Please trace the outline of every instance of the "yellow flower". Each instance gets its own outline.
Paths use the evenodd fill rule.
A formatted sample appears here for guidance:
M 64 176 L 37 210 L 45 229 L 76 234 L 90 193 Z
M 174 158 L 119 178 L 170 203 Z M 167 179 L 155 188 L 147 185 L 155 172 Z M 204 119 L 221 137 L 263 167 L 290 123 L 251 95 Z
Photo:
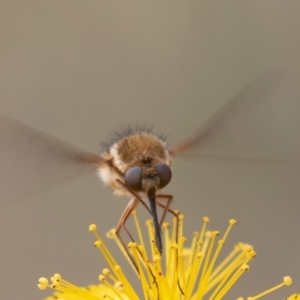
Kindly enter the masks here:
M 145 245 L 137 214 L 133 214 L 139 242 L 132 242 L 128 244 L 129 250 L 128 254 L 122 247 L 112 229 L 107 236 L 115 240 L 123 253 L 136 272 L 142 287 L 142 295 L 138 295 L 119 265 L 111 254 L 103 240 L 98 234 L 96 225 L 90 225 L 89 230 L 94 233 L 96 240 L 95 245 L 105 259 L 109 267 L 103 270 L 99 276 L 100 284 L 85 288 L 76 286 L 65 280 L 58 274 L 53 275 L 50 285 L 46 278 L 40 278 L 38 285 L 39 289 L 51 288 L 56 291 L 54 295 L 45 300 L 97 300 L 102 299 L 135 300 L 143 299 L 152 300 L 163 300 L 168 299 L 177 300 L 214 300 L 223 299 L 245 271 L 249 270 L 249 262 L 257 255 L 251 245 L 239 243 L 233 247 L 233 249 L 221 262 L 219 256 L 231 229 L 236 224 L 236 220 L 231 220 L 224 234 L 218 239 L 219 232 L 207 230 L 209 219 L 204 216 L 202 226 L 199 232 L 195 232 L 191 241 L 187 246 L 187 240 L 183 235 L 183 214 L 179 218 L 179 222 L 175 217 L 172 227 L 165 223 L 162 227 L 164 239 L 164 256 L 160 256 L 155 246 L 155 235 L 152 221 L 146 221 L 150 242 L 150 248 Z M 246 299 L 251 300 L 259 299 L 285 285 L 289 285 L 293 282 L 287 275 L 280 284 L 255 296 L 244 298 L 240 297 L 238 300 Z M 293 294 L 286 300 L 300 299 L 300 294 Z

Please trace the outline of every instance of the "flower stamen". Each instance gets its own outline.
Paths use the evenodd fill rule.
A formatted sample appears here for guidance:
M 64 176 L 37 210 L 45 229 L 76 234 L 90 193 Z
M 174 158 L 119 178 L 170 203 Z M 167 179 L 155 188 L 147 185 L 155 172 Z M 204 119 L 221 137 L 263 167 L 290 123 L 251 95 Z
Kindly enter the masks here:
M 137 300 L 141 299 L 150 300 L 164 299 L 185 300 L 201 300 L 205 299 L 212 300 L 222 300 L 245 272 L 249 269 L 249 262 L 257 255 L 251 246 L 239 242 L 224 259 L 220 261 L 220 256 L 232 228 L 237 223 L 232 218 L 222 237 L 217 240 L 220 232 L 206 230 L 210 218 L 204 217 L 202 221 L 202 226 L 199 232 L 193 234 L 190 243 L 183 233 L 184 215 L 179 215 L 173 219 L 172 230 L 169 224 L 163 223 L 162 227 L 164 240 L 164 256 L 159 254 L 155 244 L 155 232 L 152 220 L 146 222 L 149 238 L 150 251 L 146 245 L 138 217 L 134 211 L 133 217 L 138 237 L 138 242 L 131 241 L 128 245 L 128 250 L 123 248 L 123 244 L 119 241 L 114 230 L 109 231 L 108 237 L 114 239 L 124 255 L 136 272 L 142 288 L 142 298 L 138 295 L 121 268 L 98 233 L 96 225 L 92 224 L 89 228 L 96 238 L 95 245 L 107 262 L 109 268 L 104 268 L 99 278 L 101 284 L 87 288 L 81 288 L 63 279 L 58 273 L 51 278 L 50 284 L 46 278 L 40 278 L 37 286 L 41 289 L 51 288 L 59 292 L 57 299 L 74 300 L 97 300 L 102 299 L 125 300 Z M 282 283 L 258 295 L 246 298 L 250 300 L 257 300 L 285 285 L 289 285 L 293 282 L 287 275 Z M 286 300 L 296 300 L 299 294 L 293 294 Z M 55 298 L 47 298 L 47 300 L 52 300 Z

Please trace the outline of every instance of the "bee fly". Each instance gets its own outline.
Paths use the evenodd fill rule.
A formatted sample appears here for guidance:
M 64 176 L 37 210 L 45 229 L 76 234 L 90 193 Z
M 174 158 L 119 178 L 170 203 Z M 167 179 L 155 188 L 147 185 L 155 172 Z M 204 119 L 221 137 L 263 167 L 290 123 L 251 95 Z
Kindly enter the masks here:
M 170 168 L 172 164 L 172 153 L 167 149 L 165 140 L 163 136 L 158 137 L 149 130 L 142 128 L 133 129 L 129 127 L 115 135 L 117 136 L 110 145 L 105 145 L 107 149 L 102 155 L 98 169 L 98 173 L 103 182 L 115 190 L 116 194 L 132 196 L 134 198 L 130 201 L 121 217 L 116 229 L 116 233 L 120 240 L 119 231 L 123 226 L 127 232 L 125 222 L 132 212 L 140 202 L 148 209 L 152 216 L 154 224 L 156 245 L 160 255 L 163 250 L 160 231 L 160 226 L 168 210 L 177 217 L 177 214 L 169 208 L 173 198 L 171 195 L 167 195 L 157 194 L 158 191 L 168 185 L 171 179 L 172 175 Z M 160 221 L 158 221 L 156 206 L 157 204 L 165 210 Z M 150 206 L 150 210 L 143 200 L 144 196 L 148 198 Z M 166 199 L 166 204 L 161 202 Z
M 7 163 L 5 154 L 0 156 L 5 162 L 0 166 L 5 176 L 1 182 L 2 198 L 10 199 L 10 202 L 35 193 L 63 180 L 90 170 L 96 170 L 105 184 L 109 186 L 118 194 L 131 196 L 132 198 L 123 213 L 116 227 L 116 233 L 118 238 L 129 256 L 128 250 L 120 236 L 120 230 L 124 229 L 132 240 L 131 236 L 125 225 L 128 218 L 140 202 L 149 211 L 153 218 L 155 231 L 155 242 L 159 253 L 162 253 L 163 249 L 161 238 L 160 226 L 168 212 L 178 218 L 178 214 L 169 208 L 174 197 L 171 195 L 159 194 L 160 190 L 169 184 L 172 176 L 171 168 L 172 164 L 172 159 L 198 144 L 207 144 L 216 127 L 220 128 L 225 121 L 241 110 L 246 110 L 253 101 L 265 97 L 277 86 L 282 74 L 281 70 L 275 72 L 271 70 L 264 73 L 255 80 L 246 86 L 238 93 L 221 109 L 211 117 L 190 136 L 178 144 L 173 149 L 168 150 L 164 137 L 155 135 L 145 128 L 126 129 L 115 135 L 110 143 L 105 145 L 104 153 L 100 155 L 86 152 L 74 146 L 4 116 L 0 116 L 0 150 L 7 149 L 9 156 L 12 152 L 13 159 L 18 168 L 28 161 L 28 170 L 12 173 L 11 163 Z M 156 210 L 157 205 L 163 209 L 162 217 L 159 221 Z M 150 207 L 144 202 L 143 198 L 148 198 Z M 70 162 L 75 162 L 75 168 L 70 168 Z M 36 163 L 30 163 L 34 157 Z M 82 170 L 81 166 L 88 166 Z M 27 178 L 21 177 L 25 173 Z M 28 159 L 23 156 L 27 153 Z M 7 165 L 8 171 L 4 170 Z

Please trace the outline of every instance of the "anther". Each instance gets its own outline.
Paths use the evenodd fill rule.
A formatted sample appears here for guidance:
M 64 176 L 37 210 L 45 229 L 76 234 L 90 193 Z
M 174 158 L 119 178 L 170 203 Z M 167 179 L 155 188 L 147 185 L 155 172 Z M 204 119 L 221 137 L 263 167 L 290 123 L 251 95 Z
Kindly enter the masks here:
M 43 290 L 47 288 L 48 284 L 48 279 L 44 277 L 41 277 L 38 281 L 38 285 L 37 285 L 40 290 Z
M 104 269 L 103 269 L 102 273 L 107 276 L 108 275 L 110 274 L 110 270 L 106 268 Z
M 284 280 L 284 284 L 288 286 L 292 284 L 292 278 L 290 276 L 286 276 L 282 279 Z
M 104 275 L 100 274 L 98 278 L 99 278 L 99 281 L 103 282 L 107 279 L 106 278 Z
M 100 247 L 101 246 L 101 242 L 100 241 L 96 241 L 94 244 L 95 247 Z
M 206 223 L 209 222 L 209 218 L 205 216 L 205 217 L 202 218 L 202 221 Z
M 238 222 L 234 219 L 230 219 L 229 222 L 230 225 L 236 225 L 237 223 Z
M 98 227 L 94 224 L 90 224 L 89 227 L 89 231 L 95 231 L 97 228 Z

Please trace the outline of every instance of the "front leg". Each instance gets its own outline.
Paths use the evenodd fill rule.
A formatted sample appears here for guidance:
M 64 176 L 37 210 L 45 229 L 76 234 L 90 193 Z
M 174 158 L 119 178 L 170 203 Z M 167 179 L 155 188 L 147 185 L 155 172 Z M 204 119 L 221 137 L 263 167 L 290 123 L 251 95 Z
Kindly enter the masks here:
M 122 227 L 129 236 L 132 242 L 134 240 L 132 236 L 126 227 L 125 224 L 127 220 L 133 211 L 137 206 L 139 203 L 139 199 L 135 198 L 134 198 L 130 200 L 130 201 L 123 212 L 117 225 L 115 230 L 116 236 L 118 239 L 124 250 L 128 256 L 136 270 L 138 273 L 138 269 L 135 261 L 134 260 L 120 234 Z
M 173 200 L 173 195 L 158 194 L 157 196 L 156 194 L 156 199 L 159 200 L 166 200 L 166 205 L 164 206 L 160 206 L 164 209 L 160 222 L 160 227 L 164 221 L 165 217 L 166 217 L 166 213 L 169 211 L 170 213 L 169 208 Z M 177 215 L 174 216 L 177 217 Z

